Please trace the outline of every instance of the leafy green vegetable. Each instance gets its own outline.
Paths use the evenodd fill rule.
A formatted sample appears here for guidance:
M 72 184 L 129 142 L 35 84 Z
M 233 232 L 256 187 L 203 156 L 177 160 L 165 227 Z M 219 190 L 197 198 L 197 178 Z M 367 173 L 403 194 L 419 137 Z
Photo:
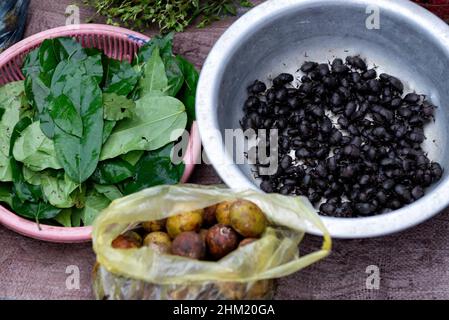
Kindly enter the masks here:
M 81 218 L 83 214 L 83 209 L 79 208 L 72 208 L 71 223 L 73 228 L 74 227 L 79 227 L 82 225 L 82 221 Z
M 61 37 L 57 38 L 44 40 L 40 48 L 39 53 L 40 65 L 42 66 L 49 63 L 52 65 L 57 65 L 61 61 L 66 59 L 79 60 L 83 59 L 87 56 L 86 51 L 80 44 L 69 37 Z M 48 46 L 49 50 L 49 55 L 45 55 L 45 50 Z M 53 59 L 54 63 L 52 63 Z
M 55 39 L 47 39 L 42 42 L 38 54 L 39 63 L 40 67 L 40 78 L 47 87 L 50 86 L 52 77 L 56 67 L 60 61 L 60 55 L 56 52 L 55 47 Z
M 50 115 L 55 125 L 66 134 L 75 136 L 81 138 L 83 135 L 83 121 L 80 115 L 72 102 L 68 97 L 62 94 L 55 98 L 50 101 L 49 109 Z
M 60 213 L 61 209 L 56 208 L 49 204 L 42 201 L 36 202 L 23 202 L 17 197 L 13 196 L 11 208 L 18 214 L 23 216 L 34 220 L 37 222 L 44 219 L 51 219 L 55 217 Z
M 75 205 L 75 199 L 71 196 L 72 192 L 76 190 L 80 186 L 74 182 L 66 175 L 64 175 L 63 179 L 44 174 L 41 178 L 41 184 L 43 191 L 44 196 L 50 204 L 58 208 L 69 208 Z
M 111 201 L 104 195 L 98 192 L 94 188 L 86 193 L 86 200 L 84 208 L 82 209 L 81 218 L 85 226 L 86 225 L 91 225 L 95 219 L 101 212 L 104 209 L 109 205 Z
M 104 119 L 112 121 L 116 121 L 121 120 L 125 118 L 131 118 L 133 110 L 135 106 L 135 102 L 123 96 L 118 95 L 115 93 L 103 93 Z
M 0 202 L 2 202 L 7 203 L 10 207 L 12 204 L 12 199 L 13 195 L 12 194 L 12 184 L 10 183 L 4 183 L 0 184 Z
M 178 165 L 174 165 L 171 160 L 170 153 L 173 147 L 173 144 L 169 144 L 158 150 L 147 152 L 139 161 L 136 166 L 136 170 L 134 175 L 130 181 L 124 184 L 124 194 L 130 194 L 153 186 L 165 184 L 175 184 L 179 182 L 184 172 L 185 168 L 184 162 Z
M 201 17 L 197 27 L 203 27 L 220 18 L 226 15 L 236 15 L 238 6 L 247 7 L 253 6 L 249 0 L 205 0 L 201 1 L 195 0 L 191 1 L 181 0 L 158 0 L 134 1 L 112 0 L 82 0 L 86 5 L 90 5 L 96 9 L 98 14 L 105 16 L 108 24 L 119 25 L 119 23 L 139 29 L 144 29 L 152 26 L 153 23 L 157 24 L 162 32 L 166 32 L 167 30 L 182 31 L 188 26 L 195 23 L 197 17 Z
M 74 182 L 81 183 L 88 179 L 95 169 L 98 163 L 103 140 L 103 123 L 102 94 L 100 89 L 94 79 L 90 77 L 83 76 L 79 81 L 79 100 L 74 103 L 80 114 L 83 125 L 83 133 L 82 137 L 77 137 L 66 133 L 58 127 L 55 127 L 55 134 L 54 139 L 57 158 L 67 174 Z
M 37 172 L 32 171 L 24 167 L 23 172 L 24 180 L 33 185 L 42 187 L 43 198 L 47 200 L 52 205 L 59 208 L 69 208 L 75 205 L 75 199 L 72 194 L 80 185 L 72 181 L 68 176 L 61 173 L 54 175 L 47 171 Z
M 129 62 L 125 60 L 121 62 L 117 60 L 105 57 L 103 59 L 103 66 L 105 70 L 105 82 L 103 87 L 104 93 L 114 93 L 120 95 L 127 96 L 135 87 L 138 82 L 139 78 L 139 74 L 134 70 L 132 66 Z
M 27 77 L 40 73 L 41 67 L 40 68 L 39 54 L 39 47 L 28 53 L 24 60 L 24 63 L 22 67 L 22 72 L 25 77 Z
M 12 179 L 14 184 L 13 189 L 15 195 L 19 200 L 23 202 L 27 201 L 32 202 L 38 202 L 42 195 L 42 191 L 40 187 L 32 185 L 26 182 L 23 176 L 22 169 L 22 165 L 15 160 L 13 156 L 13 147 L 16 140 L 28 126 L 32 123 L 31 119 L 26 117 L 18 121 L 13 130 L 11 136 L 10 143 L 9 158 L 11 169 L 12 175 Z
M 80 61 L 64 60 L 59 63 L 54 73 L 51 84 L 51 93 L 55 98 L 62 94 L 66 95 L 71 99 L 75 106 L 80 104 L 81 97 L 80 93 L 82 92 L 81 81 L 84 78 L 92 78 L 98 85 L 101 83 L 103 76 L 103 67 L 101 61 L 101 55 L 98 54 L 93 56 L 88 56 Z
M 12 156 L 13 152 L 12 150 L 16 140 L 21 134 L 32 122 L 31 118 L 24 117 L 14 127 L 11 137 L 9 155 L 13 182 L 11 206 L 15 212 L 25 217 L 34 219 L 38 222 L 43 219 L 50 219 L 54 217 L 59 213 L 61 209 L 53 207 L 52 205 L 42 200 L 43 196 L 41 186 L 35 186 L 25 181 L 22 171 L 22 165 L 17 162 Z
M 195 107 L 196 91 L 199 78 L 199 73 L 192 64 L 181 56 L 177 56 L 178 63 L 181 67 L 182 72 L 184 76 L 185 82 L 181 90 L 178 95 L 178 97 L 185 105 L 188 118 L 188 127 L 190 127 L 192 123 L 196 118 L 195 111 Z
M 99 184 L 105 185 L 110 184 L 115 184 L 120 182 L 132 176 L 134 172 L 134 167 L 126 161 L 117 157 L 116 159 L 109 160 L 101 162 L 99 164 L 92 176 L 92 180 Z
M 48 101 L 50 97 L 50 90 L 42 81 L 38 76 L 33 75 L 25 79 L 26 91 L 28 98 L 36 111 L 37 111 L 39 118 L 42 131 L 48 138 L 53 138 L 54 132 L 54 125 L 49 113 L 47 109 Z
M 100 160 L 110 159 L 134 150 L 155 150 L 178 138 L 182 133 L 181 129 L 185 129 L 187 118 L 184 105 L 178 100 L 172 97 L 166 96 L 156 97 L 146 95 L 136 102 L 135 114 L 133 118 L 121 121 L 116 127 L 103 147 Z
M 145 151 L 136 150 L 138 151 L 131 151 L 125 154 L 120 156 L 120 158 L 124 160 L 133 166 L 135 166 L 142 156 L 143 156 L 144 152 Z
M 163 58 L 165 66 L 168 82 L 168 87 L 167 94 L 171 96 L 176 96 L 176 95 L 182 87 L 184 82 L 184 76 L 180 67 L 175 57 L 171 55 Z
M 0 120 L 0 181 L 12 181 L 12 176 L 9 158 L 10 144 L 11 134 L 14 127 L 20 119 L 21 115 L 21 97 L 23 94 L 24 88 L 24 84 L 23 80 L 18 82 L 13 82 L 0 87 L 0 107 L 5 110 Z
M 62 209 L 59 214 L 53 218 L 58 222 L 58 223 L 65 227 L 72 227 L 72 219 L 71 221 L 72 213 L 72 209 Z
M 139 84 L 142 95 L 154 91 L 158 91 L 165 92 L 168 88 L 168 80 L 165 71 L 165 67 L 163 62 L 159 54 L 159 49 L 157 46 L 152 52 L 152 56 L 147 62 L 144 67 L 143 76 L 140 80 Z
M 62 167 L 57 160 L 55 148 L 53 141 L 45 136 L 41 130 L 39 121 L 34 122 L 25 129 L 17 139 L 13 147 L 13 155 L 16 160 L 23 163 L 32 170 L 39 171 L 49 168 L 57 169 L 61 169 Z
M 81 45 L 69 38 L 57 38 L 45 40 L 39 48 L 31 52 L 26 58 L 22 71 L 26 77 L 25 86 L 28 98 L 34 108 L 38 111 L 42 130 L 48 138 L 52 138 L 54 134 L 53 122 L 48 112 L 48 104 L 52 97 L 52 93 L 49 88 L 53 86 L 54 79 L 60 80 L 60 76 L 61 70 L 68 72 L 63 68 L 66 66 L 65 59 L 70 58 L 71 66 L 76 62 L 83 61 L 79 70 L 76 68 L 69 71 L 72 72 L 77 71 L 79 72 L 84 71 L 97 77 L 100 76 L 99 81 L 101 81 L 102 73 L 102 64 L 95 65 L 95 57 L 89 57 L 83 49 Z M 101 55 L 98 55 L 97 59 L 101 59 Z
M 113 130 L 116 124 L 116 121 L 112 121 L 106 120 L 105 119 L 104 124 L 102 138 L 102 143 L 104 144 L 109 137 Z
M 118 188 L 114 185 L 103 185 L 95 184 L 94 186 L 95 190 L 106 197 L 111 201 L 113 201 L 116 199 L 123 197 L 123 195 Z
M 142 47 L 140 47 L 136 57 L 133 62 L 133 66 L 140 66 L 150 59 L 153 54 L 153 52 L 157 47 L 161 56 L 165 56 L 171 54 L 172 54 L 172 44 L 174 35 L 173 33 L 169 33 L 165 35 L 156 35 L 152 37 L 150 41 L 146 42 Z
M 161 183 L 178 183 L 183 173 L 184 165 L 173 165 L 170 159 L 173 143 L 181 134 L 187 124 L 186 103 L 190 109 L 193 103 L 197 72 L 188 62 L 174 56 L 172 50 L 173 33 L 165 36 L 157 36 L 141 49 L 133 63 L 111 59 L 96 49 L 85 49 L 72 38 L 57 38 L 44 41 L 41 46 L 28 54 L 22 68 L 26 80 L 0 86 L 0 182 L 0 201 L 9 205 L 17 214 L 33 220 L 70 227 L 89 225 L 110 202 L 128 193 Z M 188 109 L 190 122 L 192 113 Z
M 183 85 L 184 81 L 184 76 L 176 58 L 174 57 L 172 49 L 173 33 L 170 33 L 164 36 L 156 36 L 144 45 L 139 51 L 135 64 L 139 64 L 139 61 L 144 61 L 149 60 L 146 64 L 145 73 L 156 75 L 161 74 L 166 74 L 167 83 L 166 88 L 163 86 L 160 90 L 171 96 L 176 96 Z M 158 63 L 162 62 L 164 66 L 164 73 L 160 70 L 152 71 L 154 70 L 147 70 L 149 64 L 151 63 L 155 56 L 160 56 L 161 60 L 157 60 Z M 147 93 L 151 91 L 146 89 L 141 85 L 142 90 Z

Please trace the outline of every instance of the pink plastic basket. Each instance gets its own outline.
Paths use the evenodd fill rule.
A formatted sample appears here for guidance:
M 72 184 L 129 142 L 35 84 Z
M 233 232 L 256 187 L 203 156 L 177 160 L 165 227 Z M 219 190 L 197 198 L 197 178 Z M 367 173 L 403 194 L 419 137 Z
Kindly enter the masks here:
M 58 37 L 73 37 L 85 47 L 101 49 L 107 56 L 121 60 L 126 59 L 131 62 L 139 47 L 150 39 L 145 35 L 122 28 L 104 25 L 92 24 L 85 24 L 81 25 L 72 25 L 55 28 L 31 36 L 19 42 L 5 51 L 0 56 L 0 85 L 24 79 L 21 69 L 24 58 L 28 52 L 40 45 L 43 40 Z M 22 218 L 0 205 L 0 222 L 8 228 L 23 235 L 37 239 L 51 242 L 68 243 L 83 242 L 91 240 L 92 227 L 67 228 L 44 225 L 39 226 L 33 222 Z M 186 165 L 181 182 L 186 182 L 190 176 L 193 170 L 201 151 L 201 143 L 196 123 L 193 123 L 190 134 L 190 139 L 184 161 Z

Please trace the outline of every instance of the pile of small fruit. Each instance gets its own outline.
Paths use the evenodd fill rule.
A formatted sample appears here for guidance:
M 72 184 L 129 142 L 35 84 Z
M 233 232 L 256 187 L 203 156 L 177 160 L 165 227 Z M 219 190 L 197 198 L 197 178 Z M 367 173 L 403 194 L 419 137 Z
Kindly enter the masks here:
M 149 246 L 159 253 L 176 255 L 194 259 L 215 261 L 222 258 L 239 247 L 246 245 L 255 241 L 264 233 L 267 225 L 267 219 L 259 207 L 250 201 L 240 199 L 235 201 L 225 201 L 203 209 L 183 213 L 162 220 L 143 222 L 140 229 L 132 230 L 120 235 L 112 241 L 112 248 L 127 249 Z

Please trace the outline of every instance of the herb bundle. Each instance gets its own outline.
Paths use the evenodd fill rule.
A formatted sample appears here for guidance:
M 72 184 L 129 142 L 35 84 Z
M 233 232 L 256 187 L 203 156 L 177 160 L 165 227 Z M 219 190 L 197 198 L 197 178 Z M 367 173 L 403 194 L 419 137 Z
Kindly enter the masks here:
M 10 83 L 0 88 L 0 201 L 9 205 L 17 214 L 34 220 L 60 224 L 67 227 L 91 224 L 100 211 L 116 198 L 159 184 L 173 184 L 179 182 L 184 170 L 184 164 L 173 164 L 170 158 L 173 142 L 180 136 L 181 132 L 194 118 L 195 94 L 198 74 L 193 65 L 181 57 L 175 57 L 172 52 L 173 33 L 163 37 L 155 37 L 140 49 L 133 62 L 119 61 L 108 57 L 97 49 L 86 49 L 70 37 L 46 40 L 26 57 L 22 70 L 26 80 Z
M 131 26 L 135 29 L 143 29 L 153 24 L 157 24 L 162 32 L 173 31 L 181 32 L 188 26 L 194 23 L 195 19 L 200 18 L 198 27 L 203 27 L 220 18 L 226 15 L 236 15 L 239 6 L 246 7 L 251 7 L 252 3 L 248 0 L 209 0 L 203 1 L 195 0 L 191 1 L 181 0 L 129 0 L 125 1 L 121 0 L 84 0 L 84 4 L 94 7 L 98 13 L 106 18 L 108 24 L 118 25 L 121 23 L 127 26 Z

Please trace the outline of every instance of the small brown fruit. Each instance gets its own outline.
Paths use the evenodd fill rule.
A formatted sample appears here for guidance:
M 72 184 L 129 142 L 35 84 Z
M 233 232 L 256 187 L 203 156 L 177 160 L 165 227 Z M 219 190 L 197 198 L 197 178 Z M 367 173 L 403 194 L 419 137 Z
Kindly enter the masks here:
M 165 227 L 167 219 L 160 219 L 162 220 L 158 220 L 143 222 L 142 225 L 143 229 L 149 233 L 157 231 L 163 231 Z
M 242 247 L 254 242 L 255 241 L 259 239 L 253 238 L 247 238 L 245 239 L 244 239 L 240 242 L 239 247 Z
M 216 224 L 217 220 L 216 217 L 216 213 L 217 205 L 213 205 L 208 207 L 207 206 L 204 210 L 203 217 L 203 224 L 206 226 L 211 226 L 215 224 Z
M 191 231 L 187 232 L 180 233 L 173 241 L 172 248 L 172 253 L 175 255 L 181 256 L 194 259 L 200 259 L 204 258 L 206 251 L 206 247 L 204 242 L 202 238 L 198 233 Z
M 218 223 L 228 225 L 230 225 L 230 208 L 233 202 L 229 201 L 225 201 L 218 204 L 216 210 L 216 216 Z
M 253 203 L 249 201 L 243 200 L 238 200 L 231 205 L 230 212 L 230 225 L 240 234 L 245 237 L 252 238 L 256 238 L 260 236 L 266 229 L 267 221 L 265 216 L 258 206 Z
M 113 248 L 120 249 L 125 249 L 140 248 L 142 245 L 142 239 L 139 234 L 133 231 L 129 231 L 125 233 L 118 236 L 113 240 L 111 244 Z
M 183 232 L 190 231 L 198 231 L 201 227 L 203 220 L 202 216 L 204 211 L 202 210 L 197 210 L 183 213 L 178 215 L 169 217 L 167 220 L 166 225 L 167 231 L 171 238 L 173 239 L 178 235 Z
M 170 238 L 167 233 L 159 231 L 149 233 L 145 238 L 143 242 L 144 245 L 150 247 L 157 252 L 163 254 L 169 254 L 171 251 L 171 247 L 172 243 Z
M 210 228 L 206 236 L 206 243 L 208 247 L 209 252 L 213 258 L 218 260 L 225 256 L 229 253 L 237 248 L 239 240 L 238 234 L 230 227 L 226 225 L 222 224 L 218 224 Z

